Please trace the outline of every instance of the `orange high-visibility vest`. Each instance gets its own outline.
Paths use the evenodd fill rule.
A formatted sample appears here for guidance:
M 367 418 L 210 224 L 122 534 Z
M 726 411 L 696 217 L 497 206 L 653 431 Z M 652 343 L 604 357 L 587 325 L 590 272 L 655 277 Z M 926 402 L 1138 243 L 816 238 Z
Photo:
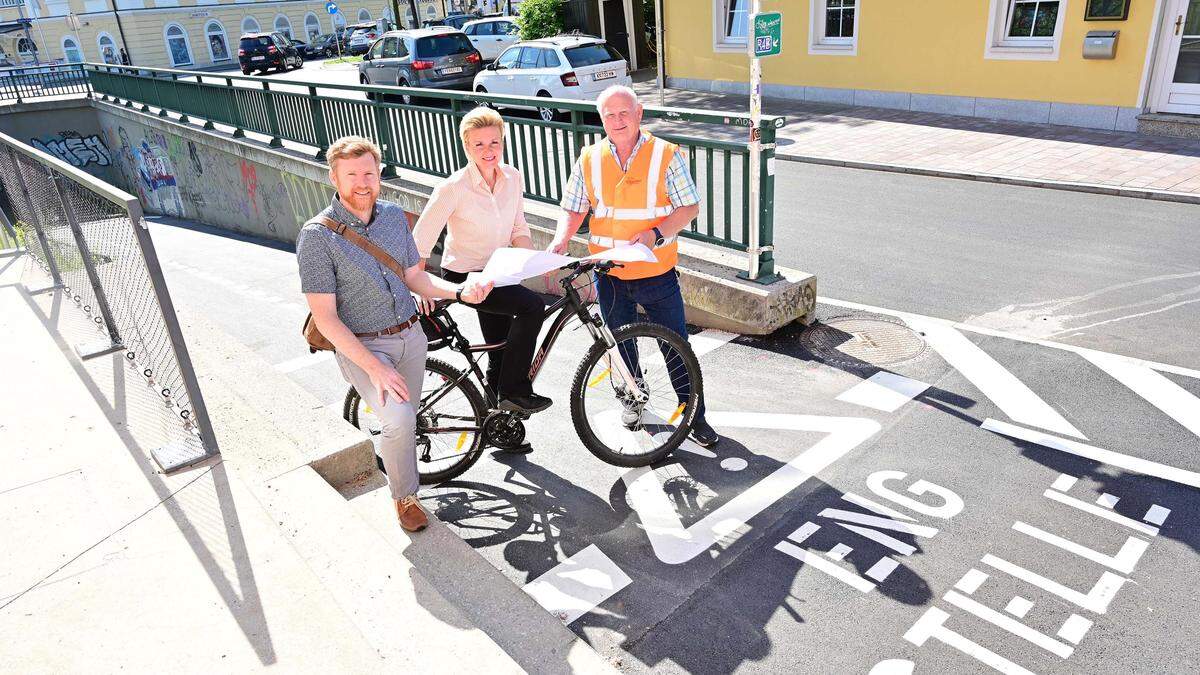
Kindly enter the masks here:
M 589 249 L 592 254 L 625 244 L 639 233 L 651 230 L 664 220 L 673 210 L 667 191 L 666 175 L 668 167 L 677 150 L 677 145 L 649 135 L 634 157 L 627 172 L 622 171 L 608 141 L 604 140 L 583 149 L 579 160 L 592 210 L 590 226 Z M 659 247 L 652 247 L 657 261 L 626 263 L 624 267 L 614 269 L 609 274 L 624 280 L 642 279 L 662 274 L 674 268 L 677 262 L 677 237 L 671 236 Z

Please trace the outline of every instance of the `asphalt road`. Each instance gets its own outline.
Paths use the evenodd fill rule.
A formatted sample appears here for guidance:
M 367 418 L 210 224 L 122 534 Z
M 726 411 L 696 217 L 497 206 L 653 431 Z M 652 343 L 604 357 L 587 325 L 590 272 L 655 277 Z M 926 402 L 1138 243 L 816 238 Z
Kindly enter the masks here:
M 532 455 L 484 457 L 458 480 L 422 492 L 422 501 L 487 559 L 626 672 L 958 672 L 984 670 L 988 660 L 1016 672 L 1191 672 L 1200 655 L 1190 624 L 1200 605 L 1193 581 L 1200 570 L 1198 524 L 1200 373 L 1178 369 L 1152 370 L 1126 360 L 990 335 L 915 316 L 865 314 L 826 304 L 824 342 L 793 328 L 764 339 L 705 332 L 699 335 L 710 419 L 725 440 L 710 452 L 689 444 L 656 469 L 622 470 L 600 463 L 577 442 L 566 411 L 566 388 L 588 339 L 582 331 L 566 332 L 536 386 L 556 404 L 527 423 Z M 155 224 L 151 228 L 178 311 L 201 315 L 339 411 L 345 387 L 329 357 L 309 355 L 295 332 L 304 314 L 292 253 L 285 248 L 193 228 Z M 908 392 L 893 396 L 862 382 L 868 378 Z M 859 357 L 892 353 L 890 366 L 872 365 Z M 348 497 L 381 486 L 379 476 Z M 434 355 L 462 363 L 445 349 Z

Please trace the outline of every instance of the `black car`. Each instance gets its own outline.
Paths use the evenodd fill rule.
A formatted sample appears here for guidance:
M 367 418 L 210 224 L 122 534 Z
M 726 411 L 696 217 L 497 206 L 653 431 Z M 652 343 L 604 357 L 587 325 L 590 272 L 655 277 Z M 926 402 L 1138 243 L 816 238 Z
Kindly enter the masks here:
M 339 49 L 338 39 L 336 34 L 331 33 L 317 36 L 312 39 L 303 52 L 304 58 L 328 58 L 337 55 L 340 51 L 345 52 L 345 46 L 344 41 Z
M 294 46 L 281 34 L 277 32 L 269 33 L 246 33 L 241 36 L 238 50 L 239 64 L 243 73 L 249 75 L 253 71 L 265 72 L 274 68 L 282 72 L 303 67 L 303 58 L 298 49 Z
M 454 28 L 460 30 L 465 23 L 479 17 L 468 14 L 452 14 L 443 18 L 427 20 L 423 22 L 423 27 L 444 26 L 449 26 Z

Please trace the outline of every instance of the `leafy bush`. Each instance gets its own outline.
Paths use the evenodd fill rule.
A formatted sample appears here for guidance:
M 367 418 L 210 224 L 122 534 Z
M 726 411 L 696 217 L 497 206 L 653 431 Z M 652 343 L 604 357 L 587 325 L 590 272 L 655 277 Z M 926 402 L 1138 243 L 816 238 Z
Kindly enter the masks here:
M 520 13 L 516 20 L 520 31 L 519 35 L 521 40 L 532 40 L 544 38 L 559 34 L 562 30 L 561 10 L 562 0 L 523 0 L 520 7 Z

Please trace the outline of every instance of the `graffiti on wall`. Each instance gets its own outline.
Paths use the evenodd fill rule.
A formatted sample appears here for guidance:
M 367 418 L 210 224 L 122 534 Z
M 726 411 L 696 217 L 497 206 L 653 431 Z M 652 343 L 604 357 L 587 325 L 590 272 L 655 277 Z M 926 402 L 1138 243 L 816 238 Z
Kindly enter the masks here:
M 32 146 L 76 167 L 82 168 L 92 164 L 104 167 L 112 165 L 109 147 L 99 135 L 84 136 L 74 131 L 59 131 L 57 135 L 46 135 L 39 138 L 32 138 L 30 142 Z
M 184 209 L 173 163 L 166 150 L 167 144 L 161 134 L 151 133 L 133 141 L 124 126 L 117 126 L 117 136 L 121 171 L 126 180 L 126 184 L 133 187 L 147 211 L 181 218 L 187 215 Z

